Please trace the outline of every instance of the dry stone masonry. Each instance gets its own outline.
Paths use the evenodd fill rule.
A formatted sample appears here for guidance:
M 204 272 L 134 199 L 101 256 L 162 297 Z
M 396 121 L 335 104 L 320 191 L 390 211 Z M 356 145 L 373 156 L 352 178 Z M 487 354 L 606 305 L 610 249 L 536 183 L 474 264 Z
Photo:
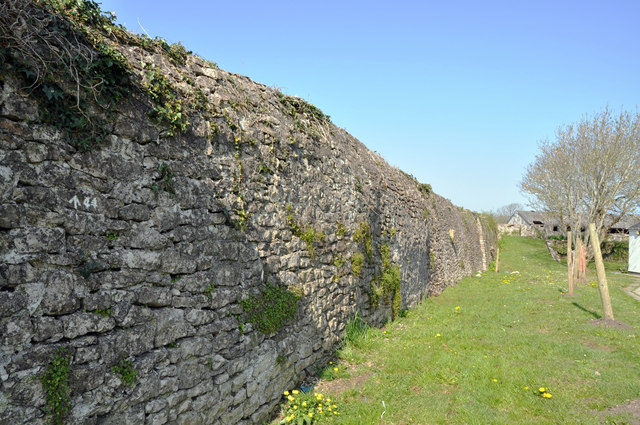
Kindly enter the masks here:
M 164 55 L 136 46 L 118 45 L 141 80 L 151 65 L 162 72 L 182 93 L 197 89 L 212 112 L 190 115 L 188 129 L 173 136 L 148 116 L 149 105 L 139 93 L 118 105 L 106 143 L 83 153 L 69 144 L 60 130 L 38 122 L 41 106 L 17 74 L 0 74 L 0 425 L 45 424 L 51 419 L 43 377 L 56 359 L 68 359 L 69 411 L 63 421 L 70 424 L 249 424 L 267 420 L 280 403 L 282 391 L 300 383 L 318 365 L 328 360 L 342 338 L 345 325 L 356 312 L 367 321 L 378 325 L 461 279 L 486 268 L 496 246 L 496 232 L 477 214 L 455 206 L 385 161 L 309 105 L 244 77 L 217 69 L 196 56 L 187 56 L 185 66 L 177 66 Z M 268 288 L 287 288 L 294 315 L 267 335 L 249 320 L 243 300 L 259 297 Z

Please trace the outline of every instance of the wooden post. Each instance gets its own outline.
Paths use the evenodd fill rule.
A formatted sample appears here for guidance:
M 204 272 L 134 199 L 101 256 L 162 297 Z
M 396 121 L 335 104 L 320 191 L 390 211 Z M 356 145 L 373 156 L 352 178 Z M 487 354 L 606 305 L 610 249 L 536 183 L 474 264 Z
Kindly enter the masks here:
M 579 278 L 580 264 L 580 253 L 581 249 L 580 248 L 582 244 L 582 240 L 579 235 L 578 235 L 576 239 L 576 243 L 573 255 L 573 278 L 574 282 L 577 282 Z
M 499 263 L 500 253 L 500 249 L 498 246 L 497 251 L 496 258 L 495 269 L 496 274 L 499 270 Z
M 572 252 L 572 232 L 568 230 L 567 235 L 567 254 L 568 276 L 568 295 L 573 297 L 574 293 L 573 269 Z
M 599 238 L 596 232 L 595 225 L 594 223 L 590 223 L 589 228 L 595 259 L 599 287 L 603 310 L 604 318 L 608 320 L 614 320 L 610 297 L 608 287 L 600 246 Z
M 580 249 L 580 281 L 584 283 L 585 281 L 586 283 L 586 264 L 587 266 L 586 253 L 587 247 L 585 244 L 581 244 Z

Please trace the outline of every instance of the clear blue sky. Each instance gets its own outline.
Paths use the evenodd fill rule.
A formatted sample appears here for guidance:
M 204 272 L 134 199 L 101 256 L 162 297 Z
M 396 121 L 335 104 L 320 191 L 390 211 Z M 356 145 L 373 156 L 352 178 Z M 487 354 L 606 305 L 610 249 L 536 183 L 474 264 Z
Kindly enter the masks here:
M 490 210 L 512 202 L 526 203 L 517 186 L 527 165 L 535 159 L 540 139 L 553 138 L 557 127 L 605 108 L 636 110 L 640 102 L 640 0 L 525 1 L 336 1 L 226 1 L 102 0 L 102 10 L 116 12 L 118 21 L 134 32 L 145 32 L 182 45 L 222 68 L 305 99 L 331 116 L 333 122 L 382 155 L 387 161 L 433 186 L 434 190 L 456 204 L 477 211 Z

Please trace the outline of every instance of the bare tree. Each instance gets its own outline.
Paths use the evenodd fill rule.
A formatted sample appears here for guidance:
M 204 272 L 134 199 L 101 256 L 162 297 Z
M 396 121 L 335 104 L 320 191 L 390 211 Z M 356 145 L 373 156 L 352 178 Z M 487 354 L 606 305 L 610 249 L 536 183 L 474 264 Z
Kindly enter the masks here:
M 598 235 L 603 240 L 607 229 L 622 219 L 625 215 L 637 212 L 640 207 L 640 114 L 623 111 L 616 115 L 608 108 L 592 116 L 586 116 L 579 122 L 558 128 L 555 141 L 544 140 L 540 144 L 540 152 L 528 167 L 520 184 L 521 191 L 529 196 L 531 205 L 548 212 L 560 219 L 565 225 L 575 230 L 578 238 L 588 223 L 595 223 Z M 589 237 L 582 236 L 583 240 Z
M 493 213 L 494 216 L 499 223 L 506 223 L 509 219 L 517 210 L 521 210 L 524 208 L 522 204 L 518 203 L 511 203 L 496 209 Z

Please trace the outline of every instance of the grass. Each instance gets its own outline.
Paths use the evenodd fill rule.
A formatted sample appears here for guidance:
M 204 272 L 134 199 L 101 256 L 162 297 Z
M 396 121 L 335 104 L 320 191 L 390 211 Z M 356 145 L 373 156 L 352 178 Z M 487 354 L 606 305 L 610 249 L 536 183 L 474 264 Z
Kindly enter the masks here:
M 589 322 L 601 316 L 601 306 L 595 273 L 589 270 L 587 282 L 577 287 L 578 297 L 568 298 L 562 294 L 567 291 L 566 268 L 550 259 L 541 240 L 505 236 L 501 257 L 501 273 L 487 272 L 481 277 L 466 278 L 440 296 L 428 299 L 415 309 L 383 329 L 367 329 L 338 352 L 340 375 L 327 382 L 321 382 L 319 387 L 328 394 L 335 388 L 334 397 L 341 406 L 341 415 L 336 418 L 322 419 L 321 424 L 548 424 L 567 423 L 576 424 L 625 423 L 629 418 L 623 414 L 597 413 L 640 397 L 640 355 L 638 302 L 620 291 L 631 282 L 627 276 L 610 274 L 609 283 L 615 318 L 629 325 L 630 329 L 605 328 Z M 546 387 L 553 398 L 542 398 L 537 390 Z M 348 382 L 358 382 L 349 388 Z

